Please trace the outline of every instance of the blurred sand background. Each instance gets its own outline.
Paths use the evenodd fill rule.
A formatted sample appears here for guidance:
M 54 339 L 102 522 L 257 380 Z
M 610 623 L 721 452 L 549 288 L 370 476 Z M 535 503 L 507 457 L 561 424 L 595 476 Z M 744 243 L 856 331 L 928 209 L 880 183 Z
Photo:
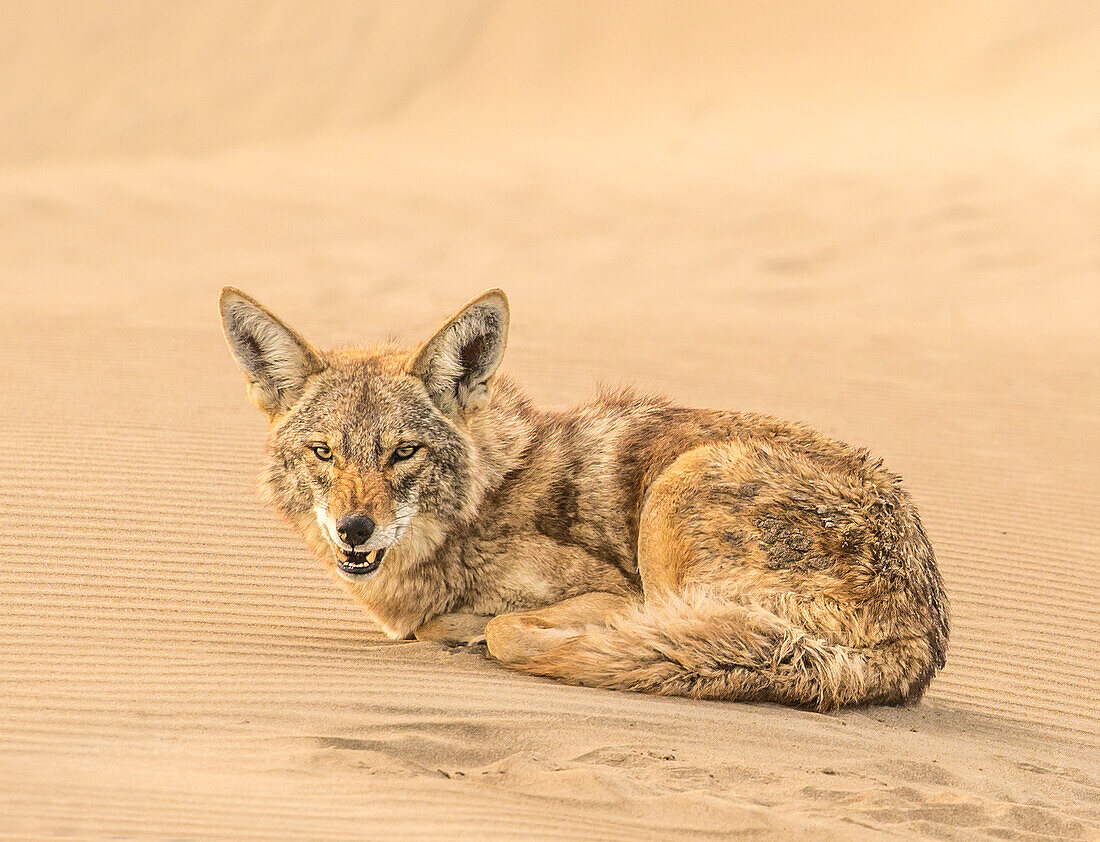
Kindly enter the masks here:
M 1100 383 L 1100 6 L 1090 2 L 501 2 L 27 2 L 0 5 L 0 680 L 0 832 L 10 837 L 158 838 L 993 839 L 1100 839 Z M 954 606 L 950 662 L 920 706 L 822 715 L 770 707 L 658 699 L 561 686 L 506 672 L 477 654 L 384 639 L 254 493 L 265 428 L 221 339 L 214 301 L 222 284 L 244 287 L 322 346 L 394 333 L 413 343 L 478 290 L 505 287 L 514 311 L 507 367 L 545 405 L 564 406 L 609 381 L 646 384 L 688 404 L 773 412 L 873 448 L 904 476 L 924 515 Z

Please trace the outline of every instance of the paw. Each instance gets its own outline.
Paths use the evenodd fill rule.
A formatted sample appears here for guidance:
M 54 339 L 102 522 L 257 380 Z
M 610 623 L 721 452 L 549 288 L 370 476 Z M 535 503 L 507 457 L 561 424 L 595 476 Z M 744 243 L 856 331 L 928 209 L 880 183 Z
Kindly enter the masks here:
M 414 636 L 418 641 L 436 643 L 451 648 L 458 648 L 475 647 L 486 643 L 485 633 L 465 635 L 440 634 L 435 630 L 422 631 L 418 629 Z
M 453 614 L 437 617 L 424 624 L 414 632 L 417 640 L 439 643 L 449 647 L 467 647 L 485 644 L 485 627 L 486 617 L 473 615 Z
M 446 645 L 458 648 L 473 647 L 481 646 L 486 644 L 486 635 L 483 633 L 480 634 L 467 636 L 462 638 L 458 638 L 450 641 L 445 641 Z
M 493 618 L 485 627 L 485 639 L 490 656 L 506 665 L 515 665 L 536 657 L 577 635 L 576 630 L 558 628 L 548 624 L 544 620 L 527 616 L 514 614 L 506 614 Z
M 515 619 L 508 615 L 501 615 L 490 620 L 485 629 L 485 638 L 488 651 L 491 657 L 503 663 L 509 663 L 509 656 L 512 652 L 512 642 L 516 635 Z

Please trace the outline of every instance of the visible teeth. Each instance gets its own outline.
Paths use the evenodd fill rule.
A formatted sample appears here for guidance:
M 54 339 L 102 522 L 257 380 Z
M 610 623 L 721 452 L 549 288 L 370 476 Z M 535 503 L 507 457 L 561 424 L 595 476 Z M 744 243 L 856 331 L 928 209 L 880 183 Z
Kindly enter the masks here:
M 374 563 L 377 558 L 379 550 L 375 550 L 368 553 L 360 553 L 348 556 L 345 563 L 354 567 L 364 567 Z M 362 561 L 359 560 L 362 557 Z

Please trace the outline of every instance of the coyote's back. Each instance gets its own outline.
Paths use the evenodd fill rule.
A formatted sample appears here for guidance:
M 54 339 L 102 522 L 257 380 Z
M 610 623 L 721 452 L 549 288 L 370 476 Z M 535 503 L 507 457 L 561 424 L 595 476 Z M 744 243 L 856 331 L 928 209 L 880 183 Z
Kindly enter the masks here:
M 635 397 L 636 410 L 615 410 L 623 431 L 608 472 L 622 479 L 618 497 L 625 502 L 625 530 L 637 546 L 636 561 L 644 599 L 553 647 L 534 626 L 504 619 L 490 624 L 490 646 L 515 668 L 578 683 L 702 698 L 759 699 L 819 708 L 871 702 L 893 703 L 918 699 L 944 661 L 948 635 L 947 602 L 933 553 L 913 504 L 897 478 L 869 455 L 803 427 L 760 416 L 682 409 Z M 518 648 L 508 637 L 528 641 Z

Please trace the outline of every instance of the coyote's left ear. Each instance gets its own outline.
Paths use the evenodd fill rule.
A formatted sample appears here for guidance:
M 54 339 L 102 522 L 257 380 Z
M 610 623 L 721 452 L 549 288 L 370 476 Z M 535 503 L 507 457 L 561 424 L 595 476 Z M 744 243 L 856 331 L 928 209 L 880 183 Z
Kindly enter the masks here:
M 422 380 L 432 400 L 445 415 L 452 416 L 461 413 L 472 413 L 488 404 L 492 379 L 503 357 L 506 345 L 509 321 L 509 306 L 505 294 L 498 288 L 480 294 L 448 320 L 437 332 L 414 353 L 407 367 L 407 372 Z

